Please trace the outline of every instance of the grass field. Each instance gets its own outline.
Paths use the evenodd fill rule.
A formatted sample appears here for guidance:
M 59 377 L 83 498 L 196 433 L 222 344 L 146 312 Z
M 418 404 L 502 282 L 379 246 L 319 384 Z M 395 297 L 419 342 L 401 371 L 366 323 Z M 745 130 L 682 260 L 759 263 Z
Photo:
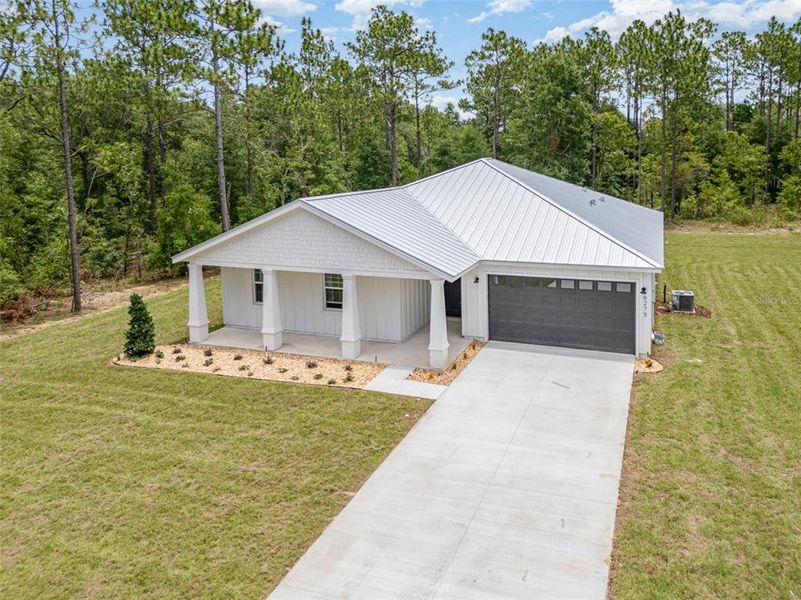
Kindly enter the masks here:
M 801 235 L 783 234 L 670 233 L 667 240 L 667 270 L 662 278 L 670 289 L 694 289 L 697 301 L 713 310 L 712 319 L 672 315 L 660 317 L 656 326 L 665 332 L 667 343 L 658 358 L 669 363 L 664 373 L 644 377 L 635 386 L 630 422 L 610 589 L 615 598 L 778 598 L 792 600 L 801 599 Z
M 107 360 L 120 349 L 126 314 L 120 309 L 0 342 L 1 451 L 0 510 L 0 597 L 174 597 L 263 598 L 425 409 L 425 403 L 367 393 L 192 374 L 111 367 Z M 690 288 L 713 313 L 711 320 L 670 314 L 657 321 L 668 341 L 658 358 L 668 364 L 665 373 L 643 377 L 635 385 L 610 588 L 615 598 L 801 598 L 801 235 L 760 235 L 692 232 L 668 234 L 667 288 Z M 185 336 L 185 290 L 151 301 L 161 342 Z M 211 304 L 213 320 L 219 320 L 219 302 Z M 208 284 L 210 297 L 218 298 L 219 287 Z
M 0 595 L 4 598 L 175 598 L 180 597 L 263 598 L 429 405 L 425 402 L 359 391 L 111 366 L 108 359 L 120 351 L 127 316 L 124 309 L 95 315 L 0 342 Z M 160 343 L 185 337 L 186 289 L 150 301 Z M 220 319 L 219 283 L 207 284 L 213 321 Z

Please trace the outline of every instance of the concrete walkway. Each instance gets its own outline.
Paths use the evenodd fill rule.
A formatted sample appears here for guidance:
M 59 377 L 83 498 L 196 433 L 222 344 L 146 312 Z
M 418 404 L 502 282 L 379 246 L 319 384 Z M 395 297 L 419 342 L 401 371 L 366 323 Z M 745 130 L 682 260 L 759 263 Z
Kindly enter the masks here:
M 605 597 L 634 357 L 604 353 L 496 343 L 486 346 L 383 463 L 271 594 L 273 600 L 301 599 L 486 598 L 601 598 Z
M 435 400 L 441 396 L 448 388 L 444 385 L 434 384 L 406 379 L 415 369 L 407 367 L 389 366 L 380 373 L 366 385 L 364 389 L 394 394 Z

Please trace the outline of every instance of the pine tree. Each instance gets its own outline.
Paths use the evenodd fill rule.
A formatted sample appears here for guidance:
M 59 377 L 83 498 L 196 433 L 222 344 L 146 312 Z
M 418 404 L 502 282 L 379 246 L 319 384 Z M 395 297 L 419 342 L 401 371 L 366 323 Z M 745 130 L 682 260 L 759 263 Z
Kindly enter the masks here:
M 129 327 L 126 333 L 126 337 L 124 349 L 125 354 L 130 357 L 139 357 L 151 353 L 155 348 L 154 336 L 155 330 L 151 316 L 143 300 L 140 295 L 133 293 L 130 298 L 130 305 L 128 310 L 129 316 Z

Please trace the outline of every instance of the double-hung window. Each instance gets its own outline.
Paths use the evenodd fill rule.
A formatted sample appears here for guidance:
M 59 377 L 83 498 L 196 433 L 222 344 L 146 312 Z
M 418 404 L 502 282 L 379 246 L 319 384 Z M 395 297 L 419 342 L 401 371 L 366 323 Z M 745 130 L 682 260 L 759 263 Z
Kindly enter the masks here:
M 261 304 L 263 301 L 263 272 L 259 269 L 253 269 L 253 296 L 255 304 Z
M 336 274 L 326 273 L 324 276 L 324 301 L 326 309 L 342 309 L 343 299 L 343 282 L 341 274 Z

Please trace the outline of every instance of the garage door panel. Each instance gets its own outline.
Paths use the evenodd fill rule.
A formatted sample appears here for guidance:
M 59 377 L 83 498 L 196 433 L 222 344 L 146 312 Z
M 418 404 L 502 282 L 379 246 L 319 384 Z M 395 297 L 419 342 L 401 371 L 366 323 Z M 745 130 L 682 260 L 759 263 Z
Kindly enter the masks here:
M 491 339 L 537 344 L 634 353 L 635 322 L 635 286 L 631 283 L 508 276 L 489 276 L 489 322 Z

